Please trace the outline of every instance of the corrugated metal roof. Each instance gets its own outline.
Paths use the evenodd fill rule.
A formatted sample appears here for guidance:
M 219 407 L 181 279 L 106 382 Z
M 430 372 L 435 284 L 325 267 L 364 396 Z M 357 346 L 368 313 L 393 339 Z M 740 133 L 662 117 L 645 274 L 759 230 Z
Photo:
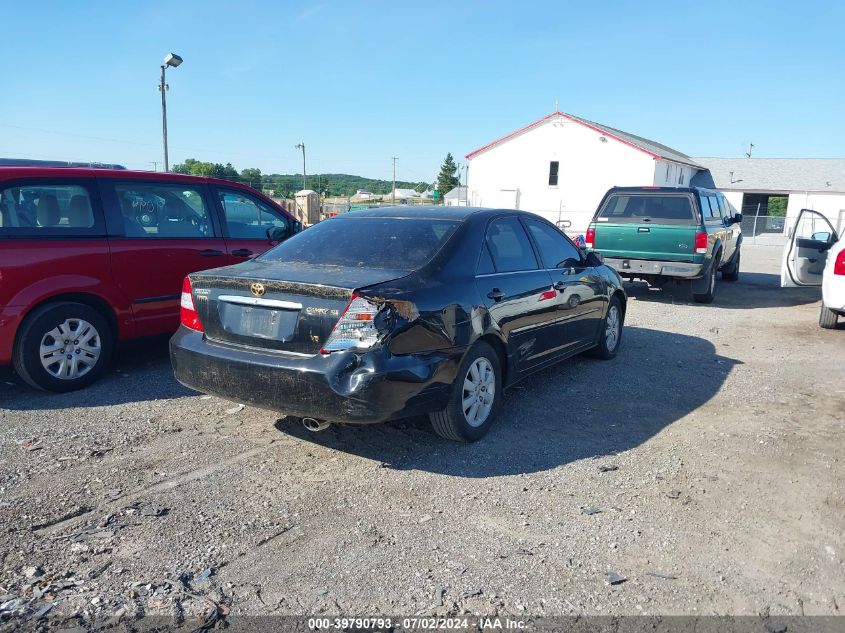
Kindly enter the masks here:
M 701 167 L 693 158 L 679 151 L 652 140 L 642 137 L 602 124 L 594 122 L 572 115 L 566 115 L 571 119 L 575 120 L 614 136 L 661 158 L 676 162 L 687 164 L 696 167 Z
M 709 170 L 695 175 L 691 183 L 693 186 L 714 187 L 719 189 L 781 192 L 782 191 L 821 191 L 845 193 L 845 159 L 803 158 L 717 158 L 702 157 L 694 159 Z

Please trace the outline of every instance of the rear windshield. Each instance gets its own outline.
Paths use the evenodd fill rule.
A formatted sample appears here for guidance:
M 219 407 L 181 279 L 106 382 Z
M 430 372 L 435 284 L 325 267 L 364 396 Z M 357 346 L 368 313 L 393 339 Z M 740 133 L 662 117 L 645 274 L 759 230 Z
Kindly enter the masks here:
M 329 219 L 307 229 L 265 253 L 259 260 L 290 262 L 318 265 L 402 270 L 414 270 L 426 264 L 449 238 L 458 226 L 457 222 L 444 220 L 347 217 Z
M 633 223 L 639 223 L 648 221 L 666 224 L 691 224 L 696 223 L 694 214 L 690 199 L 688 195 L 646 194 L 622 194 L 609 196 L 600 210 L 597 217 L 598 222 Z

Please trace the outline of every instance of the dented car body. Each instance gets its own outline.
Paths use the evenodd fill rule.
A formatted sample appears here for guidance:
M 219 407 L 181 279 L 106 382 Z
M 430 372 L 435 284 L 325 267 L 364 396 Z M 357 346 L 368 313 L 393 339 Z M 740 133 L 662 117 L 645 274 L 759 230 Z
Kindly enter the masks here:
M 171 357 L 177 380 L 194 389 L 287 414 L 334 422 L 365 424 L 439 411 L 447 408 L 467 352 L 481 340 L 496 352 L 502 388 L 539 369 L 597 345 L 612 297 L 624 312 L 625 296 L 619 276 L 594 255 L 584 255 L 554 226 L 532 214 L 515 211 L 433 207 L 368 210 L 320 223 L 250 262 L 189 275 L 183 297 L 183 325 L 171 340 Z

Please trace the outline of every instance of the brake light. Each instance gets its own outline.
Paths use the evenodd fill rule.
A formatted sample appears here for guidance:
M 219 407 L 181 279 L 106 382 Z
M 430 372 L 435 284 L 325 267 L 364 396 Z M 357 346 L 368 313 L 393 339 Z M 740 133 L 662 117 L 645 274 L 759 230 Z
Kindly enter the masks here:
M 586 248 L 593 248 L 595 241 L 595 227 L 589 227 L 586 232 L 585 240 L 585 244 Z
M 706 232 L 698 232 L 695 234 L 694 249 L 695 254 L 706 254 L 708 246 L 708 236 Z
M 343 313 L 320 351 L 321 354 L 328 354 L 334 351 L 356 348 L 368 348 L 377 343 L 379 336 L 374 320 L 379 310 L 379 306 L 356 294 L 353 294 Z
M 838 254 L 834 263 L 834 268 L 833 270 L 835 275 L 845 275 L 845 249 L 842 249 Z
M 180 303 L 180 318 L 181 324 L 193 330 L 200 332 L 204 331 L 203 326 L 195 309 L 192 294 L 192 286 L 189 278 L 185 277 L 183 281 Z

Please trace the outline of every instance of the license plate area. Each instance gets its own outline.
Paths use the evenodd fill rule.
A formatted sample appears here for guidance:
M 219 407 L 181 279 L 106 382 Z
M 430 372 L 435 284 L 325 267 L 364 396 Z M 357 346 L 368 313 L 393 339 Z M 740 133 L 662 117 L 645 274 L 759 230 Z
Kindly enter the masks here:
M 267 339 L 283 342 L 288 342 L 294 338 L 299 314 L 299 310 L 251 306 L 228 303 L 219 303 L 219 310 L 220 322 L 225 332 L 241 337 Z

